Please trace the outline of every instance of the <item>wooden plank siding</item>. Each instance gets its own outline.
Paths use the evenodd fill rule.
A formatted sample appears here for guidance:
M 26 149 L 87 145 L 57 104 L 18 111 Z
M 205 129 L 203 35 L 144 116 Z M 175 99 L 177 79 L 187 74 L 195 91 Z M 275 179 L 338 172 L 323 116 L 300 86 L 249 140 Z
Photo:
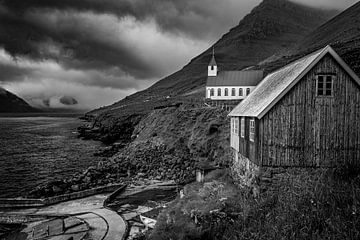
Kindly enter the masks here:
M 239 118 L 239 124 L 240 122 L 239 131 L 239 148 L 238 153 L 249 159 L 253 162 L 257 164 L 259 164 L 260 154 L 260 125 L 260 121 L 257 119 L 246 117 L 245 120 L 245 136 L 243 139 L 241 136 L 241 118 Z M 251 120 L 254 119 L 255 121 L 255 137 L 254 142 L 250 141 L 250 120 Z
M 360 165 L 360 89 L 357 84 L 332 57 L 329 53 L 297 84 L 260 120 L 256 121 L 256 143 L 249 143 L 249 154 L 245 156 L 260 166 L 303 167 L 325 167 L 352 164 Z M 337 74 L 333 82 L 333 97 L 316 97 L 316 79 L 318 74 Z M 246 118 L 246 140 L 248 140 L 250 118 Z M 244 154 L 244 148 L 247 142 L 240 140 L 240 153 Z

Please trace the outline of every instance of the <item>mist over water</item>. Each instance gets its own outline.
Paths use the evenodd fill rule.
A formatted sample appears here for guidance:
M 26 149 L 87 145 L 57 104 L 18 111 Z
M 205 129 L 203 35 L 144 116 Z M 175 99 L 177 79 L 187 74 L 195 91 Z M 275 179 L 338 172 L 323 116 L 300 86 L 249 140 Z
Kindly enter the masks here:
M 0 197 L 16 197 L 24 195 L 39 185 L 55 179 L 68 177 L 77 172 L 82 171 L 88 167 L 96 165 L 100 158 L 92 156 L 98 149 L 101 143 L 92 141 L 84 141 L 77 138 L 76 128 L 81 125 L 81 121 L 74 118 L 64 118 L 33 117 L 29 118 L 0 118 Z

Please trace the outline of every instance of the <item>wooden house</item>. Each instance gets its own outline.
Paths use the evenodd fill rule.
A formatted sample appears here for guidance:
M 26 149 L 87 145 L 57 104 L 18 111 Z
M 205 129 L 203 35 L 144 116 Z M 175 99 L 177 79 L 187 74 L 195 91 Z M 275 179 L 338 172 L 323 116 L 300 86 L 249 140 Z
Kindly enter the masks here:
M 237 159 L 242 158 L 260 167 L 330 167 L 342 165 L 360 165 L 360 79 L 331 47 L 328 46 L 300 59 L 268 75 L 249 96 L 236 107 L 229 115 L 231 119 L 231 145 Z

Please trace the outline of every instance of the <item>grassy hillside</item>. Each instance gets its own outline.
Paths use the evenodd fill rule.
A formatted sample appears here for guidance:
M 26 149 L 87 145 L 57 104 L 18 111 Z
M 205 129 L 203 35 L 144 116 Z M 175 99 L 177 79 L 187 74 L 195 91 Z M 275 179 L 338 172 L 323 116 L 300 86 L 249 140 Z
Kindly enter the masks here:
M 156 228 L 149 236 L 145 236 L 141 239 L 163 240 L 168 239 L 178 240 L 203 239 L 211 240 L 230 239 L 268 240 L 291 239 L 360 239 L 360 175 L 353 169 L 332 169 L 330 170 L 311 170 L 300 173 L 295 171 L 291 177 L 279 183 L 279 187 L 271 191 L 267 191 L 256 198 L 249 194 L 249 189 L 239 189 L 232 182 L 226 172 L 215 172 L 208 176 L 204 184 L 196 183 L 186 186 L 184 190 L 185 197 L 174 202 L 160 214 Z
M 219 66 L 220 70 L 235 70 L 254 65 L 288 47 L 295 43 L 304 36 L 328 20 L 338 12 L 313 9 L 285 0 L 264 0 L 260 5 L 255 8 L 246 16 L 240 21 L 239 25 L 233 28 L 218 41 L 214 45 L 216 53 L 216 59 Z M 193 98 L 203 98 L 207 71 L 206 70 L 211 57 L 212 49 L 211 47 L 207 51 L 196 57 L 187 65 L 182 69 L 175 73 L 159 81 L 149 88 L 143 91 L 134 94 L 110 106 L 100 109 L 94 110 L 88 114 L 98 116 L 103 113 L 108 115 L 117 116 L 122 115 L 126 112 L 135 112 L 150 111 L 157 102 L 162 100 L 168 96 L 173 97 L 177 96 L 180 97 L 193 93 L 198 93 Z M 139 111 L 137 104 L 142 104 Z
M 266 70 L 268 73 L 298 58 L 327 45 L 331 45 L 339 54 L 352 68 L 359 76 L 360 74 L 360 2 L 358 2 L 323 25 L 313 31 L 291 48 L 283 52 L 283 54 L 271 57 L 258 66 Z

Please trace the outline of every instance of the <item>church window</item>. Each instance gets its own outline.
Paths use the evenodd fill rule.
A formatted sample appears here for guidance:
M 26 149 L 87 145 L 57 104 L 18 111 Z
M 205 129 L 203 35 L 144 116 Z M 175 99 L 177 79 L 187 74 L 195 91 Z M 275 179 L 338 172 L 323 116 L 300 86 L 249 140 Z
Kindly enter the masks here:
M 243 96 L 243 89 L 241 88 L 239 88 L 239 96 Z
M 236 89 L 234 88 L 232 88 L 232 94 L 230 95 L 235 96 L 236 94 Z
M 250 93 L 250 88 L 247 88 L 246 91 L 246 92 L 247 97 Z
M 214 92 L 215 92 L 213 88 L 210 90 L 210 95 L 211 97 L 214 96 Z
M 225 88 L 225 95 L 223 96 L 228 96 L 228 88 Z
M 221 88 L 218 88 L 218 94 L 216 95 L 221 96 Z

